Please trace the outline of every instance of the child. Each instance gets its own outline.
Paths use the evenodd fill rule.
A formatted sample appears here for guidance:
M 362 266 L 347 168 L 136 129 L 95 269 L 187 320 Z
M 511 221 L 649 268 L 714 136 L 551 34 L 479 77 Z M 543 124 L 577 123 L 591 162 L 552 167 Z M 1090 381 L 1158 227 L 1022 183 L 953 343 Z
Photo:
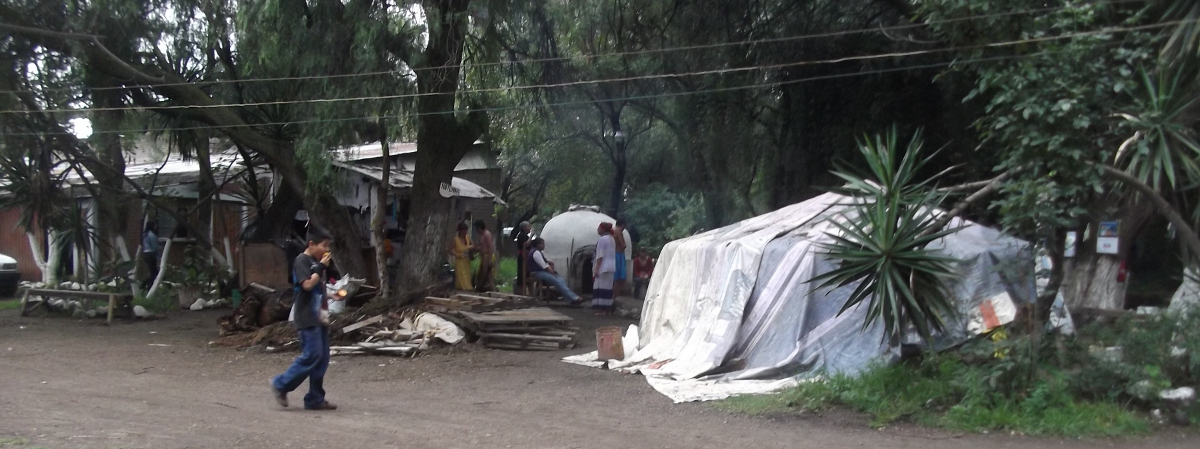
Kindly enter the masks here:
M 304 398 L 304 408 L 311 410 L 336 410 L 336 405 L 326 401 L 323 386 L 323 379 L 329 364 L 330 357 L 328 300 L 325 293 L 326 271 L 331 260 L 330 246 L 331 236 L 323 229 L 313 226 L 308 230 L 306 250 L 295 258 L 292 269 L 295 277 L 295 294 L 290 319 L 298 331 L 302 353 L 294 361 L 287 371 L 271 380 L 272 390 L 277 403 L 284 408 L 288 406 L 287 393 L 293 391 L 307 378 L 309 382 L 309 391 Z

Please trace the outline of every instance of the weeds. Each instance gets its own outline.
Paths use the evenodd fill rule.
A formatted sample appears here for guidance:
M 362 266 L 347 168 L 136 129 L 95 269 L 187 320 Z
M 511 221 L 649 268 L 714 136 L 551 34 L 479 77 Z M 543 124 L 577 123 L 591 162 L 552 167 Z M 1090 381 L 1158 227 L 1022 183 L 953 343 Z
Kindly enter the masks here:
M 1092 436 L 1136 435 L 1148 432 L 1152 425 L 1141 412 L 1170 407 L 1158 398 L 1158 392 L 1170 388 L 1200 385 L 1200 316 L 1160 316 L 1132 318 L 1083 328 L 1077 337 L 1046 337 L 1035 343 L 1025 335 L 998 341 L 980 337 L 953 351 L 899 364 L 872 367 L 857 375 L 831 375 L 823 381 L 807 383 L 777 395 L 737 397 L 723 402 L 721 408 L 749 414 L 822 409 L 834 406 L 845 406 L 868 415 L 872 427 L 903 421 L 963 431 L 1010 431 L 1033 435 Z M 1098 355 L 1107 347 L 1120 347 L 1119 358 L 1105 358 Z M 1193 405 L 1187 412 L 1194 418 L 1200 414 L 1200 406 Z

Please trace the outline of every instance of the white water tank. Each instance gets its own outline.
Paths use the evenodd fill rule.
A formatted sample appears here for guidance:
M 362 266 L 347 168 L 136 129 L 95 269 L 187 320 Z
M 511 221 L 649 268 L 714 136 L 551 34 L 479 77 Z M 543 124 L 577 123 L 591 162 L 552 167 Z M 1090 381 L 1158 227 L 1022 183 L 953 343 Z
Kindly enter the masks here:
M 555 216 L 546 223 L 539 235 L 546 241 L 544 255 L 548 260 L 554 263 L 559 274 L 563 276 L 570 288 L 578 293 L 584 290 L 583 285 L 585 281 L 590 284 L 591 280 L 590 273 L 585 276 L 581 271 L 584 259 L 591 260 L 598 237 L 597 228 L 603 222 L 615 223 L 615 219 L 605 214 L 598 212 L 598 208 L 573 206 L 569 211 Z M 625 253 L 627 260 L 631 259 L 632 244 L 628 244 Z M 628 230 L 623 233 L 626 242 L 632 242 Z

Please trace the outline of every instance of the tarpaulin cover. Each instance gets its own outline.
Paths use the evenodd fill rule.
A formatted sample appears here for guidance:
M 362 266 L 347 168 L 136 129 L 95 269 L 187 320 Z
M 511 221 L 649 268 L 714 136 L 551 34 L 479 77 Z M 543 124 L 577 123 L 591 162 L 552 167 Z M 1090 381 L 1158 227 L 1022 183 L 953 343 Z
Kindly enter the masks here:
M 812 278 L 835 268 L 817 244 L 832 241 L 828 234 L 837 230 L 830 221 L 852 213 L 851 198 L 830 192 L 819 197 L 712 231 L 669 243 L 663 250 L 649 285 L 638 334 L 638 351 L 623 361 L 608 361 L 607 368 L 642 372 L 654 387 L 678 402 L 717 399 L 737 394 L 768 392 L 828 373 L 856 373 L 876 362 L 888 363 L 899 357 L 899 348 L 886 344 L 881 324 L 863 328 L 866 305 L 838 314 L 856 285 L 818 291 Z M 1032 259 L 1028 244 L 972 222 L 955 219 L 950 226 L 962 229 L 930 245 L 961 261 L 952 288 L 960 314 L 933 344 L 939 348 L 959 343 L 969 337 L 968 318 L 984 301 L 1025 303 L 1035 299 Z M 596 366 L 595 354 L 584 354 L 563 360 Z M 921 343 L 915 335 L 908 335 L 905 343 Z

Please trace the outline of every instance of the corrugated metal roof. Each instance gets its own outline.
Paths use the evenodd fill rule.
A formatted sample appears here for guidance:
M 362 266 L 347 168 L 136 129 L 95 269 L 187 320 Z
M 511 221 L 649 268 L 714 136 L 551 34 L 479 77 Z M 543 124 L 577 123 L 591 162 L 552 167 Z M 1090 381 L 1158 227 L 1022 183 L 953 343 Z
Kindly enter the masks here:
M 451 183 L 454 196 L 469 198 L 491 199 L 498 204 L 506 204 L 498 196 L 479 185 L 461 178 L 453 177 Z M 378 166 L 360 163 L 334 162 L 333 166 L 353 171 L 368 177 L 378 182 L 382 179 L 382 168 Z M 389 170 L 389 185 L 396 189 L 407 189 L 412 188 L 414 172 L 410 170 Z

